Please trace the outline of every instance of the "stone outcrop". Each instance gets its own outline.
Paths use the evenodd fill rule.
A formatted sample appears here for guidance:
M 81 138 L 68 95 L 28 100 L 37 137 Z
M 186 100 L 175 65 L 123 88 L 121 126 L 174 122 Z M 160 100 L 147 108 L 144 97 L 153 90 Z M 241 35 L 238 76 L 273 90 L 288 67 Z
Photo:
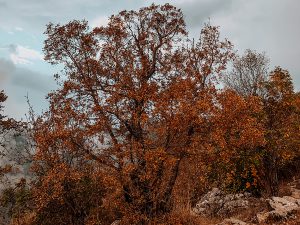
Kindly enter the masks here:
M 221 223 L 217 224 L 220 225 L 248 225 L 248 224 L 238 219 L 234 218 L 229 218 L 231 219 L 226 219 Z
M 300 211 L 300 181 L 296 181 L 289 184 L 291 194 L 289 196 L 277 197 L 274 196 L 268 199 L 258 199 L 251 197 L 249 193 L 237 194 L 227 194 L 223 192 L 217 188 L 213 188 L 211 191 L 204 195 L 192 210 L 194 214 L 211 217 L 219 216 L 220 217 L 228 216 L 237 215 L 244 210 L 250 209 L 254 202 L 260 204 L 265 205 L 265 211 L 257 211 L 260 213 L 254 214 L 254 220 L 251 219 L 252 223 L 259 224 L 263 224 L 287 220 L 294 218 L 295 212 Z M 236 218 L 229 218 L 231 219 L 226 219 L 218 225 L 245 225 L 250 224 Z M 230 214 L 235 212 L 237 214 Z
M 32 156 L 34 152 L 34 142 L 30 139 L 30 135 L 25 131 L 21 131 L 11 130 L 4 132 L 2 132 L 0 127 L 0 167 L 12 166 L 13 170 L 5 175 L 0 181 L 0 193 L 4 189 L 9 187 L 13 187 L 17 183 L 19 182 L 21 178 L 25 178 L 29 181 L 32 175 L 30 171 L 30 164 L 32 160 Z
M 263 223 L 271 221 L 275 221 L 286 220 L 292 217 L 293 217 L 293 215 L 296 211 L 300 210 L 300 191 L 298 186 L 292 182 L 289 185 L 291 189 L 291 196 L 276 197 L 272 197 L 268 199 L 267 200 L 272 210 L 267 212 L 262 212 L 257 214 L 257 219 L 259 223 Z
M 121 220 L 116 220 L 110 225 L 119 225 L 121 222 Z
M 258 213 L 257 216 L 258 222 L 261 223 L 267 222 L 273 220 L 275 221 L 287 219 L 291 216 L 293 215 L 293 213 L 300 209 L 300 200 L 290 196 L 285 196 L 283 197 L 271 197 L 273 198 L 266 200 L 270 203 L 269 204 L 273 210 L 266 212 Z
M 222 216 L 227 215 L 233 212 L 237 209 L 244 209 L 248 207 L 249 203 L 247 199 L 250 195 L 249 193 L 239 194 L 227 194 L 221 191 L 217 188 L 213 188 L 212 190 L 203 196 L 193 209 L 193 212 L 199 215 L 210 216 Z

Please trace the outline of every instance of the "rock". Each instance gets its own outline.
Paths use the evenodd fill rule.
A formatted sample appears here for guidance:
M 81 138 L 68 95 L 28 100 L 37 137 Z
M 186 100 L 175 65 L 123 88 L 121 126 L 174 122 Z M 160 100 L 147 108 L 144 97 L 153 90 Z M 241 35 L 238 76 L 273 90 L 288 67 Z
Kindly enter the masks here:
M 275 211 L 279 211 L 288 212 L 295 210 L 299 208 L 298 204 L 293 201 L 290 201 L 285 198 L 277 197 L 272 197 L 272 198 L 268 200 L 268 201 L 270 205 Z
M 293 188 L 291 188 L 292 194 L 291 196 L 297 199 L 300 199 L 300 190 Z
M 226 194 L 218 189 L 219 188 L 213 188 L 211 191 L 204 195 L 192 210 L 194 213 L 199 214 L 206 216 L 222 216 L 240 209 L 248 207 L 249 203 L 245 194 Z
M 267 221 L 269 217 L 269 213 L 271 212 L 260 212 L 262 213 L 258 213 L 257 216 L 257 220 L 259 224 L 263 223 Z
M 295 186 L 295 188 L 300 189 L 300 180 L 297 180 Z
M 264 223 L 270 221 L 274 221 L 283 220 L 288 218 L 296 211 L 300 209 L 300 204 L 299 200 L 294 198 L 290 196 L 285 196 L 283 197 L 273 197 L 270 199 L 268 199 L 269 204 L 273 210 L 269 212 L 265 212 L 259 213 L 257 215 L 257 219 L 259 223 Z
M 218 225 L 246 225 L 248 224 L 238 219 L 234 218 L 229 218 L 231 219 L 226 219 L 221 223 Z
M 257 219 L 260 225 L 262 223 L 267 223 L 271 221 L 279 221 L 285 219 L 286 219 L 286 215 L 284 216 L 278 212 L 274 210 L 269 212 L 259 213 L 257 215 Z
M 299 207 L 300 205 L 300 199 L 295 198 L 291 196 L 283 196 L 282 198 L 286 199 L 286 200 L 294 203 L 298 205 Z
M 288 185 L 292 188 L 300 189 L 300 180 L 294 180 L 294 181 L 289 183 Z
M 247 192 L 244 192 L 244 197 L 248 198 L 251 197 L 251 193 Z

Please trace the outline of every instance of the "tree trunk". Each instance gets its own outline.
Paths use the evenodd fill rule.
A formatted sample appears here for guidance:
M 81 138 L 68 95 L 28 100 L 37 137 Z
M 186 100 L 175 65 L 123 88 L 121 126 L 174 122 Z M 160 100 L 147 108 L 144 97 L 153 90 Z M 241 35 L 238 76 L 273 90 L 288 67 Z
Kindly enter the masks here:
M 266 156 L 264 159 L 264 164 L 266 171 L 266 176 L 267 184 L 269 188 L 270 194 L 273 196 L 277 196 L 278 194 L 279 183 L 278 178 L 277 158 L 277 157 L 270 155 L 272 156 Z

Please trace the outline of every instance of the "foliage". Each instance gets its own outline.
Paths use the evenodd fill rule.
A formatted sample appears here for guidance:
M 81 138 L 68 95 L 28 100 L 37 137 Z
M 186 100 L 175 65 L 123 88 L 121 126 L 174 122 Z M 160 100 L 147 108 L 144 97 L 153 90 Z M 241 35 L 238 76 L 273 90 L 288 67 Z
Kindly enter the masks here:
M 264 164 L 266 176 L 268 180 L 270 191 L 274 194 L 278 193 L 278 173 L 279 169 L 286 164 L 299 157 L 300 138 L 299 133 L 300 118 L 299 103 L 299 94 L 294 92 L 293 85 L 290 74 L 286 71 L 278 67 L 270 73 L 270 79 L 266 84 L 267 96 L 263 99 L 265 115 L 265 119 L 264 124 L 266 131 L 265 135 L 267 142 L 265 149 Z
M 219 185 L 233 192 L 244 191 L 250 191 L 255 192 L 260 185 L 257 171 L 260 166 L 261 158 L 261 154 L 260 147 L 265 145 L 264 131 L 264 127 L 258 119 L 262 113 L 262 107 L 258 98 L 254 96 L 243 98 L 233 91 L 229 90 L 220 93 L 218 97 L 220 106 L 216 110 L 214 120 L 214 130 L 211 139 L 215 147 L 214 146 L 213 158 L 215 159 L 212 165 L 212 175 L 218 180 L 222 182 Z
M 294 92 L 290 74 L 279 67 L 268 73 L 268 58 L 264 55 L 248 49 L 242 57 L 234 55 L 233 46 L 227 39 L 221 40 L 218 27 L 205 24 L 197 41 L 189 41 L 182 11 L 169 4 L 153 5 L 136 10 L 123 11 L 116 15 L 111 16 L 107 25 L 91 29 L 86 21 L 71 21 L 65 25 L 48 23 L 44 48 L 45 59 L 52 64 L 59 64 L 64 67 L 63 72 L 54 76 L 61 86 L 47 96 L 50 104 L 48 111 L 37 117 L 32 116 L 30 127 L 35 149 L 31 170 L 35 174 L 30 185 L 21 183 L 14 189 L 6 189 L 2 196 L 2 203 L 10 204 L 13 217 L 12 224 L 19 224 L 21 220 L 26 224 L 109 224 L 118 219 L 123 224 L 196 224 L 202 219 L 190 216 L 189 207 L 197 201 L 201 195 L 215 185 L 230 192 L 251 192 L 259 196 L 267 188 L 272 195 L 277 193 L 279 170 L 299 158 L 300 94 Z M 17 124 L 1 115 L 0 125 L 9 128 Z M 220 80 L 225 82 L 225 88 L 218 90 Z M 6 96 L 0 92 L 0 104 L 6 100 Z M 231 59 L 233 63 L 231 70 L 226 71 Z M 11 167 L 4 167 L 0 171 L 9 172 Z
M 252 164 L 251 168 L 255 166 L 259 176 L 264 178 L 262 181 L 263 188 L 268 190 L 272 195 L 278 194 L 278 173 L 280 169 L 291 162 L 298 157 L 299 147 L 299 127 L 300 123 L 299 116 L 299 94 L 294 92 L 292 80 L 289 72 L 279 67 L 277 67 L 267 75 L 268 60 L 265 55 L 248 50 L 244 56 L 236 58 L 231 72 L 229 72 L 229 78 L 225 82 L 226 87 L 233 90 L 246 99 L 253 96 L 258 96 L 262 110 L 260 114 L 255 116 L 263 128 L 259 130 L 263 135 L 266 143 L 256 147 L 259 158 L 253 153 L 251 157 L 260 165 L 257 169 L 257 163 Z

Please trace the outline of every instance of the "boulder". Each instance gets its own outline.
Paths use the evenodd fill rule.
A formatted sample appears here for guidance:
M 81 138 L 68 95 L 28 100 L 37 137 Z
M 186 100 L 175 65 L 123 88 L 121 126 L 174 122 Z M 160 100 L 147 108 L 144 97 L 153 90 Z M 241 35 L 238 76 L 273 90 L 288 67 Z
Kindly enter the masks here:
M 120 225 L 121 221 L 122 220 L 116 220 L 112 223 L 110 224 L 112 225 Z
M 300 209 L 300 204 L 299 200 L 294 198 L 290 196 L 285 196 L 283 197 L 273 197 L 270 199 L 268 199 L 269 204 L 273 210 L 268 212 L 262 212 L 257 214 L 257 219 L 259 223 L 264 223 L 270 221 L 275 221 L 288 219 L 294 212 Z
M 283 196 L 282 198 L 286 199 L 286 200 L 294 203 L 298 205 L 299 207 L 300 205 L 300 199 L 292 197 L 293 196 Z
M 238 219 L 234 218 L 229 218 L 231 219 L 226 219 L 221 223 L 217 225 L 246 225 L 248 224 Z
M 270 199 L 268 199 L 268 201 L 270 205 L 275 211 L 290 212 L 299 208 L 298 204 L 293 200 L 287 200 L 291 198 L 283 197 L 273 197 Z
M 235 211 L 243 208 L 247 208 L 249 205 L 249 203 L 247 199 L 249 196 L 248 194 L 227 194 L 221 191 L 217 188 L 213 188 L 212 190 L 203 196 L 193 209 L 192 211 L 197 214 L 200 214 L 206 216 L 222 216 L 227 215 Z
M 292 192 L 291 196 L 297 199 L 300 199 L 300 190 L 299 189 L 291 188 L 291 192 Z
M 270 215 L 268 214 L 271 212 L 261 212 L 257 214 L 257 220 L 259 224 L 263 223 L 267 221 Z

